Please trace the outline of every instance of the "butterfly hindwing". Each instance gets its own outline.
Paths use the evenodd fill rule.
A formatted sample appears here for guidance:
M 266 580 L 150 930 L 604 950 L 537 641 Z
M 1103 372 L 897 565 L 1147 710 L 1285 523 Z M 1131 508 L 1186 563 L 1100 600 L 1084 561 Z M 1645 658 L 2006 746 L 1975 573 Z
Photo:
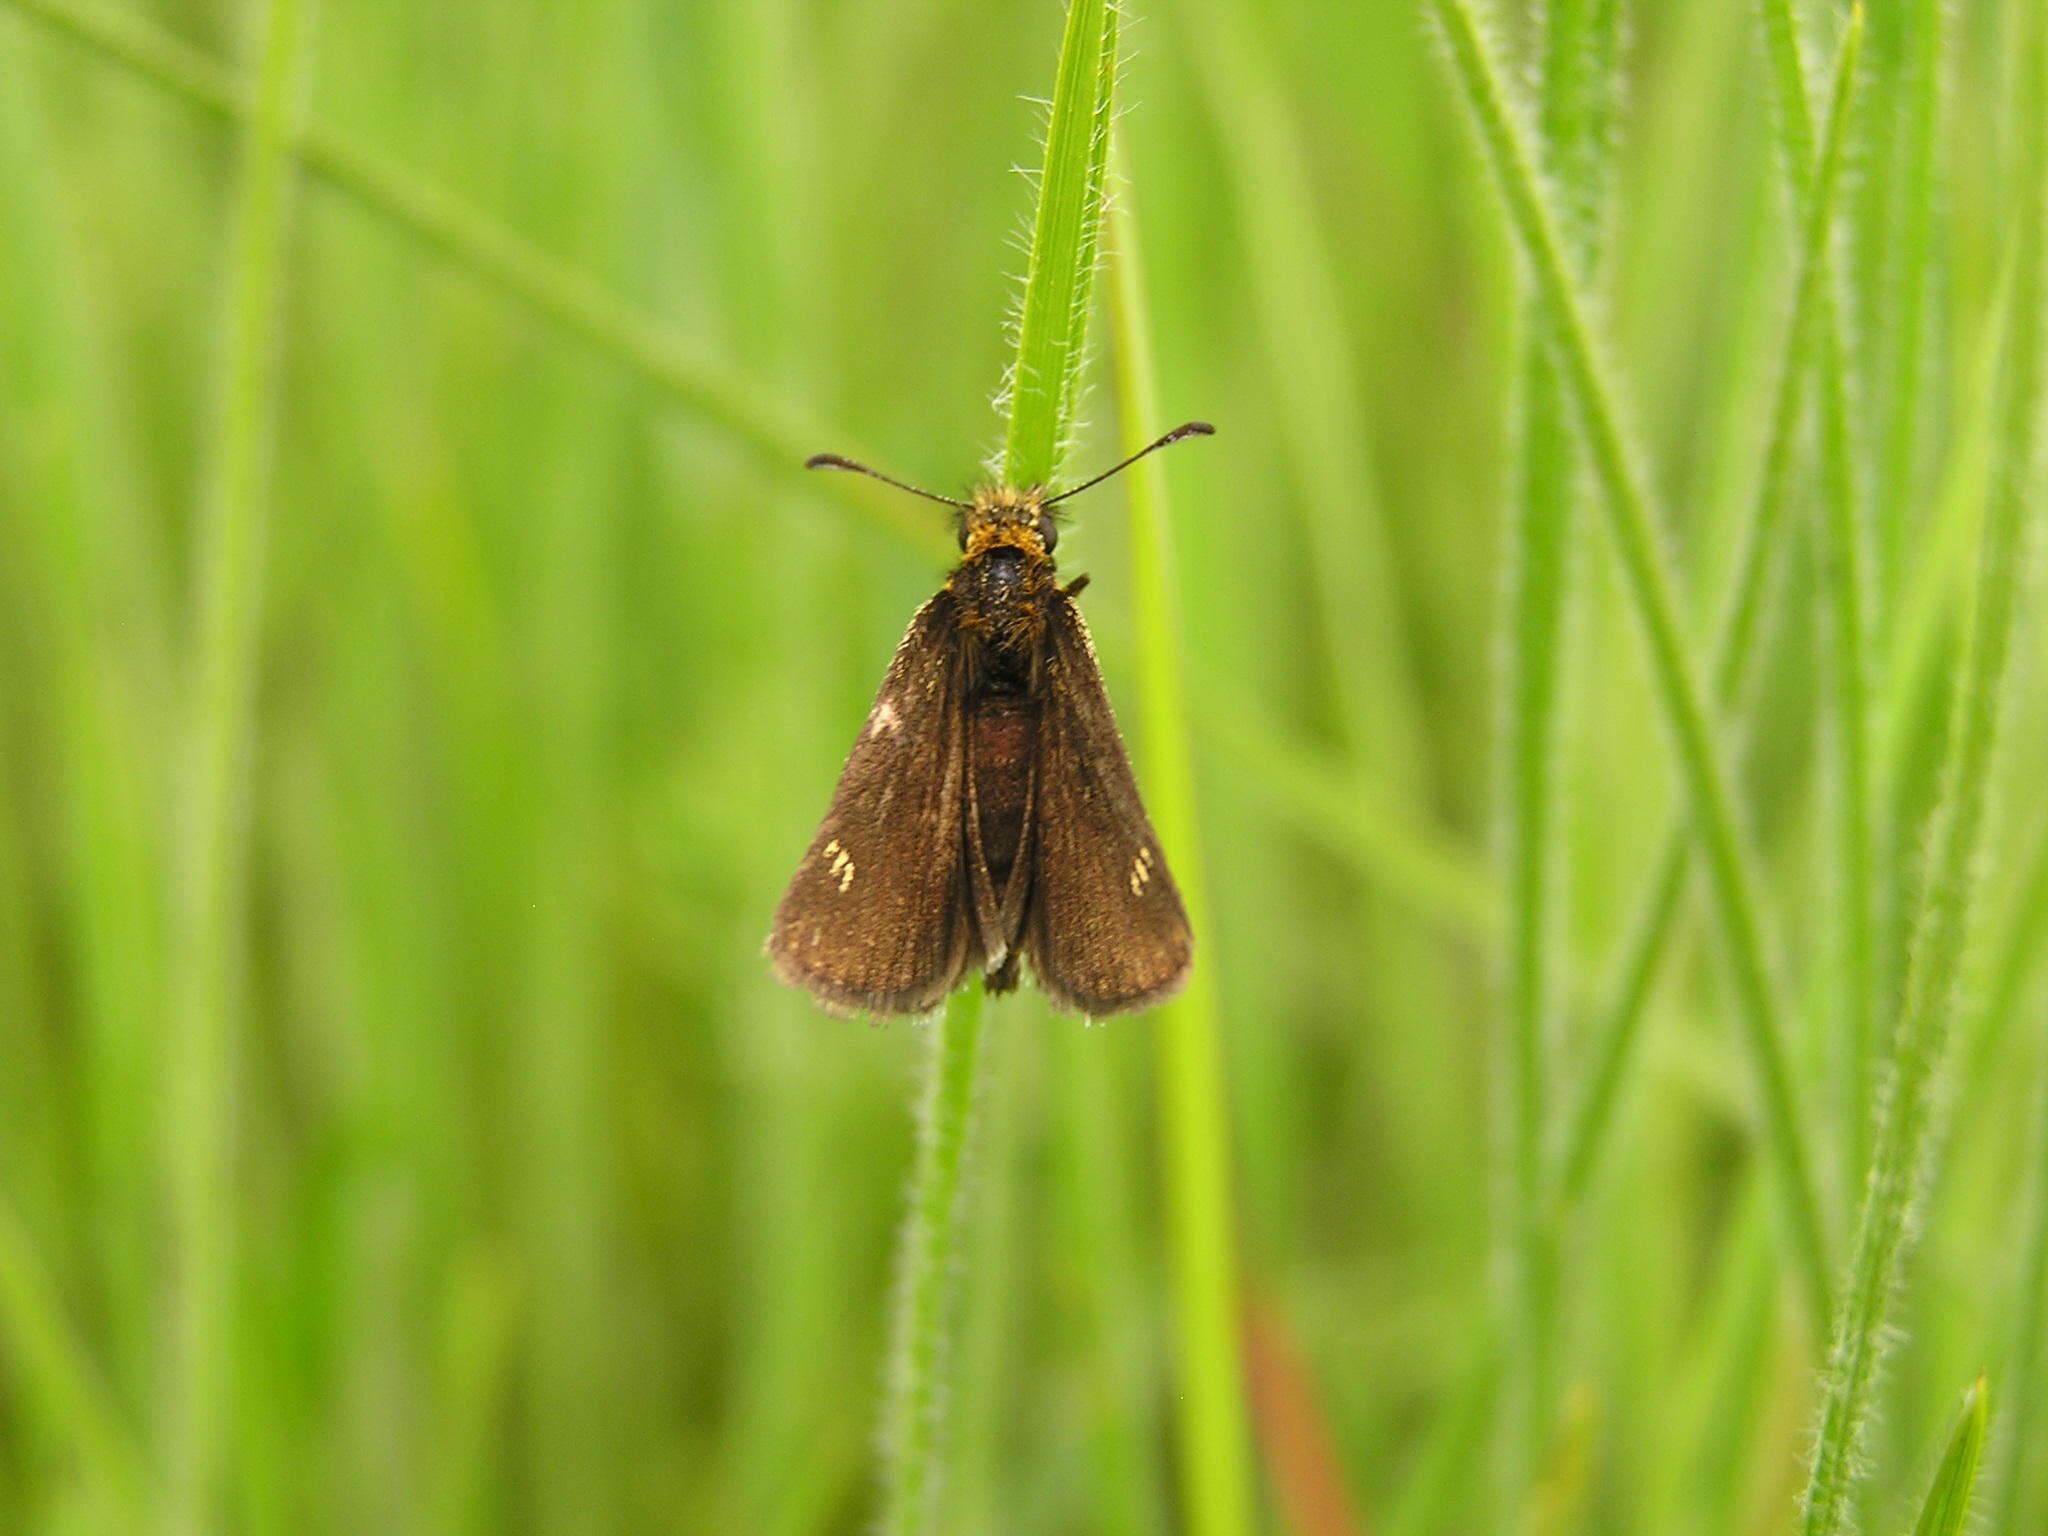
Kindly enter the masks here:
M 1185 982 L 1193 951 L 1186 913 L 1140 799 L 1084 621 L 1069 595 L 1057 591 L 1049 606 L 1042 664 L 1032 842 L 1034 877 L 1025 929 L 1025 953 L 1040 987 L 1055 1006 L 1098 1017 L 1148 1006 L 1175 995 Z
M 958 983 L 968 963 L 971 933 L 961 847 L 964 773 L 962 683 L 955 599 L 943 590 L 922 607 L 909 625 L 834 791 L 830 808 L 776 911 L 767 950 L 780 976 L 838 1013 L 921 1014 L 939 1005 Z

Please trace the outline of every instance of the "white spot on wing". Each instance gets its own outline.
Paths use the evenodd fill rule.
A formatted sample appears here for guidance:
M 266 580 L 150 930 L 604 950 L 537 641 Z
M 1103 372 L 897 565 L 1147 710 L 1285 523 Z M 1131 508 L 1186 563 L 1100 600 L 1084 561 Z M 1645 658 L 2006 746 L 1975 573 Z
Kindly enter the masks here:
M 843 893 L 851 886 L 855 872 L 855 865 L 850 855 L 835 839 L 829 843 L 823 853 L 832 856 L 830 875 L 838 879 L 839 889 Z
M 876 706 L 870 722 L 869 732 L 871 736 L 884 734 L 894 731 L 900 725 L 900 716 L 892 700 L 883 698 Z

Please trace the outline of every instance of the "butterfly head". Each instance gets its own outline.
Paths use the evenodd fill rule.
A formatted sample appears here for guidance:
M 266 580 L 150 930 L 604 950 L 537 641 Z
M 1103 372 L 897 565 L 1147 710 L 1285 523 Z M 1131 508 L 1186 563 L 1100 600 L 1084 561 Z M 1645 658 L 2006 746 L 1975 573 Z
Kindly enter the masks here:
M 1057 545 L 1058 530 L 1042 491 L 992 487 L 978 491 L 960 517 L 959 542 L 965 560 L 973 561 L 996 549 L 1014 549 L 1030 562 L 1048 559 Z

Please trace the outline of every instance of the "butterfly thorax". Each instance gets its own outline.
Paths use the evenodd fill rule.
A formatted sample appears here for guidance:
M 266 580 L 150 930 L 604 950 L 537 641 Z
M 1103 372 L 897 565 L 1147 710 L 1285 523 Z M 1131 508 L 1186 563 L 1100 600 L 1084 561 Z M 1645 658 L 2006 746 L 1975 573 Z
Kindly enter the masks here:
M 959 605 L 960 626 L 975 653 L 972 674 L 982 685 L 995 692 L 1026 692 L 1032 681 L 1043 636 L 1047 603 L 1056 589 L 1055 566 L 1051 551 L 1058 537 L 1041 492 L 994 488 L 978 491 L 962 518 L 961 539 L 963 558 L 948 584 Z

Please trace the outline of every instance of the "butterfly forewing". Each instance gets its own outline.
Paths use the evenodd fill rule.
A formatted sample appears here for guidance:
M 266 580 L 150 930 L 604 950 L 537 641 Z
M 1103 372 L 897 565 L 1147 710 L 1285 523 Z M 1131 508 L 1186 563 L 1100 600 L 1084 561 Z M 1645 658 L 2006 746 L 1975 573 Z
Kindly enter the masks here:
M 1184 984 L 1192 956 L 1192 939 L 1185 911 L 1140 799 L 1083 619 L 1069 596 L 1057 592 L 1049 607 L 1044 648 L 1032 840 L 1034 878 L 1025 936 L 1026 956 L 1040 987 L 1055 1006 L 1097 1017 L 1151 1005 L 1172 996 Z
M 955 600 L 942 590 L 913 617 L 838 782 L 829 810 L 775 914 L 767 949 L 780 976 L 838 1012 L 920 1013 L 938 1006 L 958 983 L 968 962 L 970 931 L 961 850 L 963 775 L 961 680 Z

